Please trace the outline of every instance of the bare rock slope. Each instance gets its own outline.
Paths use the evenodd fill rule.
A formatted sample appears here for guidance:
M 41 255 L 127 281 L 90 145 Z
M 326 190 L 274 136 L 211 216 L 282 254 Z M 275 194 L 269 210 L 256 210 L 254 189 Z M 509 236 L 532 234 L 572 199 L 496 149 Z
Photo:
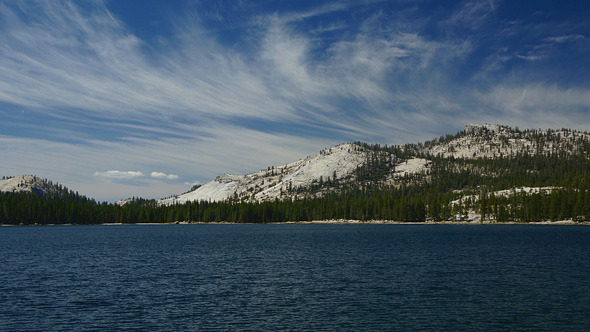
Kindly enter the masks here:
M 22 175 L 24 176 L 11 177 L 3 179 L 0 179 L 0 192 L 28 192 L 37 194 L 41 196 L 59 196 L 63 189 L 63 187 L 54 184 L 48 181 L 32 175 Z
M 533 130 L 521 131 L 513 129 L 507 126 L 486 124 L 471 124 L 466 126 L 464 134 L 460 135 L 449 141 L 439 141 L 426 148 L 424 152 L 434 156 L 461 158 L 494 158 L 502 156 L 509 157 L 519 154 L 548 154 L 562 152 L 573 153 L 582 144 L 590 139 L 590 135 L 586 133 L 568 129 L 552 130 Z
M 295 162 L 281 166 L 267 168 L 257 172 L 245 175 L 235 175 L 225 174 L 191 192 L 161 200 L 160 204 L 170 204 L 201 200 L 212 201 L 221 201 L 231 199 L 244 199 L 250 201 L 265 201 L 277 198 L 283 198 L 290 192 L 299 187 L 307 187 L 313 183 L 330 179 L 345 179 L 351 176 L 355 169 L 366 161 L 366 153 L 363 148 L 355 144 L 342 144 Z

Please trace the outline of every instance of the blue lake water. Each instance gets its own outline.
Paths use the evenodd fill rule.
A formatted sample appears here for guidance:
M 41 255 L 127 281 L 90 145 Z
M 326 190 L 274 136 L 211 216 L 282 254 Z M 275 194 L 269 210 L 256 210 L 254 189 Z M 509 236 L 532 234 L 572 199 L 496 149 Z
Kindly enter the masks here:
M 136 330 L 211 330 L 230 331 L 247 330 L 370 331 L 465 330 L 590 331 L 590 227 L 509 225 L 156 225 L 0 227 L 0 331 L 61 330 L 131 331 Z

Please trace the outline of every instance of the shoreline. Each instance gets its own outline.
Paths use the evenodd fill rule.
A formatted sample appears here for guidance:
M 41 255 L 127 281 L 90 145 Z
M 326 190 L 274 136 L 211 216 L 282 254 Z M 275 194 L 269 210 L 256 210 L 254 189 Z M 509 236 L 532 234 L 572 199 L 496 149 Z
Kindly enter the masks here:
M 262 223 L 244 222 L 194 222 L 188 221 L 160 223 L 112 223 L 90 224 L 36 224 L 24 225 L 0 224 L 0 227 L 21 226 L 88 226 L 92 225 L 113 226 L 136 225 L 218 225 L 237 225 L 241 224 L 248 225 L 256 225 L 260 224 L 273 225 L 364 225 L 553 225 L 557 226 L 561 225 L 574 226 L 590 226 L 590 222 L 586 221 L 580 222 L 575 222 L 571 220 L 531 222 L 489 222 L 483 221 L 472 222 L 450 221 L 409 222 L 386 220 L 370 220 L 366 221 L 356 220 L 338 219 L 334 220 L 291 221 Z

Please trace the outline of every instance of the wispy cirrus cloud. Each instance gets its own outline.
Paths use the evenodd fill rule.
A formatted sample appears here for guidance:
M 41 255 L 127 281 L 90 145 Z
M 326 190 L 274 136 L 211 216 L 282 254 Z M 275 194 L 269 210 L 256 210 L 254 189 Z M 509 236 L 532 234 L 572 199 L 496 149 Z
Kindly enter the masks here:
M 581 116 L 590 104 L 590 96 L 587 89 L 573 88 L 565 89 L 554 85 L 550 86 L 539 84 L 532 84 L 524 86 L 514 86 L 512 85 L 498 86 L 484 95 L 482 99 L 487 99 L 490 105 L 493 105 L 495 109 L 502 110 L 506 112 L 516 114 L 525 118 L 533 112 L 546 115 L 553 114 L 557 117 L 562 117 L 561 122 L 567 122 L 569 127 L 578 128 L 588 125 L 589 121 L 578 118 L 563 119 L 563 113 L 568 114 L 569 117 L 577 113 Z M 577 125 L 577 121 L 583 121 Z
M 91 15 L 73 4 L 61 5 L 50 2 L 41 2 L 42 9 L 31 14 L 33 20 L 43 22 L 59 16 L 56 24 L 49 27 L 25 24 L 8 6 L 2 9 L 3 16 L 12 17 L 9 28 L 12 32 L 1 37 L 12 57 L 0 62 L 3 71 L 12 74 L 0 76 L 0 90 L 7 95 L 5 102 L 34 107 L 36 112 L 45 112 L 51 106 L 51 117 L 97 123 L 99 128 L 120 127 L 114 134 L 122 138 L 129 136 L 183 135 L 197 140 L 212 134 L 216 138 L 224 134 L 204 132 L 201 128 L 214 122 L 232 122 L 237 118 L 253 119 L 304 126 L 323 126 L 335 135 L 357 139 L 372 139 L 375 132 L 396 129 L 400 125 L 383 122 L 376 129 L 374 118 L 403 118 L 404 112 L 418 112 L 428 117 L 428 109 L 415 107 L 436 92 L 442 101 L 450 97 L 430 87 L 433 77 L 442 85 L 450 76 L 447 63 L 459 61 L 473 50 L 468 41 L 446 40 L 431 40 L 415 32 L 412 24 L 388 26 L 387 22 L 405 18 L 384 16 L 381 12 L 365 17 L 358 31 L 322 46 L 325 57 L 317 57 L 318 46 L 312 35 L 296 27 L 311 18 L 347 9 L 346 5 L 327 5 L 299 13 L 275 14 L 257 19 L 260 33 L 260 46 L 249 59 L 234 51 L 227 51 L 196 22 L 186 19 L 177 23 L 177 34 L 167 40 L 169 47 L 146 53 L 144 42 L 132 34 L 104 7 L 96 6 Z M 483 15 L 494 8 L 487 2 L 467 2 L 454 16 L 456 22 Z M 342 105 L 356 105 L 352 110 L 344 110 Z M 179 130 L 180 123 L 193 125 Z M 523 54 L 530 59 L 537 55 Z M 343 30 L 347 24 L 339 23 Z
M 571 42 L 583 39 L 587 38 L 586 37 L 582 35 L 578 34 L 571 34 L 569 35 L 564 35 L 560 36 L 548 37 L 545 40 L 549 42 L 562 43 Z
M 485 23 L 487 18 L 495 13 L 496 6 L 493 0 L 478 0 L 474 1 L 470 0 L 464 2 L 459 10 L 454 13 L 445 23 L 450 26 L 455 26 L 464 27 L 472 29 L 477 29 Z
M 75 5 L 41 1 L 37 10 L 27 12 L 28 19 L 38 24 L 22 21 L 15 9 L 3 6 L 0 10 L 3 19 L 9 23 L 6 27 L 7 33 L 0 35 L 0 41 L 4 45 L 0 62 L 0 91 L 5 102 L 44 109 L 52 108 L 52 112 L 62 111 L 71 115 L 70 109 L 100 112 L 101 117 L 119 118 L 123 115 L 140 115 L 145 119 L 156 121 L 176 116 L 212 116 L 224 118 L 239 115 L 269 118 L 288 115 L 288 108 L 269 97 L 267 90 L 249 70 L 249 66 L 237 56 L 227 54 L 204 35 L 199 35 L 196 26 L 187 26 L 168 42 L 177 47 L 155 54 L 146 54 L 143 41 L 126 31 L 124 26 L 104 7 L 97 5 L 91 15 Z
M 324 51 L 325 57 L 318 59 L 313 55 L 317 50 L 313 37 L 300 31 L 288 21 L 273 18 L 268 22 L 262 45 L 263 59 L 270 62 L 275 70 L 270 77 L 271 82 L 284 82 L 275 84 L 277 89 L 285 89 L 283 96 L 290 99 L 290 103 L 300 109 L 310 109 L 314 111 L 306 118 L 332 125 L 365 140 L 377 131 L 386 131 L 393 132 L 401 126 L 396 122 L 381 121 L 376 131 L 374 118 L 401 117 L 405 111 L 416 111 L 411 108 L 397 108 L 392 106 L 411 97 L 418 100 L 424 87 L 431 84 L 424 79 L 433 71 L 445 72 L 445 62 L 463 57 L 470 49 L 464 41 L 456 42 L 442 42 L 430 40 L 416 33 L 400 31 L 398 26 L 391 28 L 382 22 L 381 14 L 376 14 L 363 21 L 363 28 L 357 33 L 327 45 Z M 344 115 L 341 111 L 344 104 L 359 106 L 354 109 L 348 109 Z

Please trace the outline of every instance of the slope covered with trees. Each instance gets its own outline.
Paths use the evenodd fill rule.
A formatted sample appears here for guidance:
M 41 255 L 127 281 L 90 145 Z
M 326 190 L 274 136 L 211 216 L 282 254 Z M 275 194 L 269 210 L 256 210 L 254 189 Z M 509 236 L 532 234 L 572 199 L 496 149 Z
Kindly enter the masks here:
M 274 222 L 334 219 L 419 221 L 474 220 L 494 222 L 536 222 L 550 220 L 590 221 L 590 137 L 588 133 L 569 130 L 530 130 L 522 131 L 502 126 L 467 126 L 465 131 L 419 144 L 409 144 L 402 146 L 383 146 L 375 144 L 353 143 L 365 159 L 347 176 L 322 176 L 312 180 L 304 186 L 281 186 L 281 198 L 262 200 L 250 199 L 242 194 L 223 201 L 195 201 L 166 205 L 154 200 L 134 199 L 124 205 L 101 203 L 73 193 L 60 197 L 36 194 L 32 192 L 0 192 L 0 224 L 89 224 L 111 222 L 133 223 L 186 221 L 203 222 Z M 273 168 L 268 171 L 269 176 L 278 177 Z

